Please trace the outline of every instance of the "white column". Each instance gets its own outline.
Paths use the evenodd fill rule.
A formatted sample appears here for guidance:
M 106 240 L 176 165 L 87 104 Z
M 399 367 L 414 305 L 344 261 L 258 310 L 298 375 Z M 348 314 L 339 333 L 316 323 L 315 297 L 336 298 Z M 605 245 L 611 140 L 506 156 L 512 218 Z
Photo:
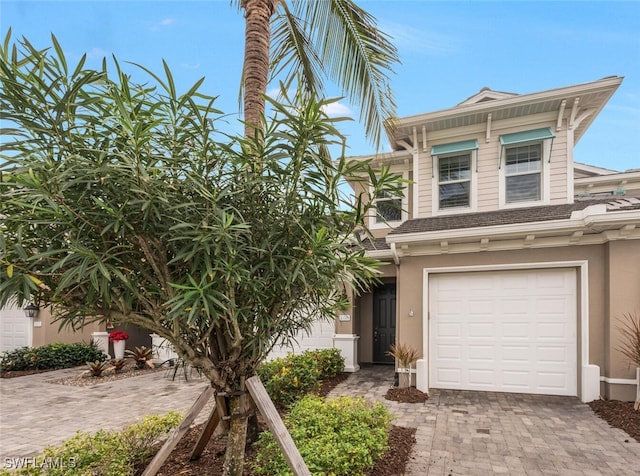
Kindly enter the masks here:
M 333 339 L 335 348 L 339 349 L 345 360 L 345 372 L 357 372 L 360 368 L 357 361 L 357 343 L 360 336 L 353 334 L 335 334 Z
M 582 379 L 582 390 L 581 401 L 587 403 L 599 399 L 600 395 L 600 368 L 596 365 L 589 364 L 583 366 Z
M 428 383 L 427 360 L 425 359 L 419 359 L 416 363 L 416 388 L 424 393 L 428 393 L 429 389 Z

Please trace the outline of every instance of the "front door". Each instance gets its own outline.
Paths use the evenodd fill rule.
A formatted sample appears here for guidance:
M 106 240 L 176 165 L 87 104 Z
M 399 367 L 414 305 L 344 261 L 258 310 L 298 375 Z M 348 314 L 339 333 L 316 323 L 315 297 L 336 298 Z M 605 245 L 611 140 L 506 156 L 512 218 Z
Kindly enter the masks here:
M 396 284 L 385 284 L 374 289 L 373 300 L 373 328 L 374 336 L 373 357 L 374 363 L 379 363 L 394 364 L 394 359 L 387 354 L 391 345 L 395 344 L 396 316 Z

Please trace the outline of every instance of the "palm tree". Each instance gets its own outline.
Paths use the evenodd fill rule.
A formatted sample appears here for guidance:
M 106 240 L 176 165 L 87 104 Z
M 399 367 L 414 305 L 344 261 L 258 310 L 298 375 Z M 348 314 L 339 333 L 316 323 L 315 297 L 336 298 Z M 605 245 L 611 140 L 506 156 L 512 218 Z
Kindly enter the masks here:
M 379 147 L 384 121 L 394 116 L 395 105 L 389 84 L 388 74 L 398 59 L 397 51 L 390 41 L 389 37 L 377 28 L 375 18 L 350 0 L 240 0 L 239 5 L 245 14 L 246 24 L 242 89 L 245 124 L 245 134 L 252 134 L 261 127 L 265 108 L 264 97 L 269 79 L 281 74 L 289 81 L 295 76 L 308 94 L 322 95 L 325 78 L 337 83 L 350 101 L 359 107 L 360 120 L 364 123 L 366 134 L 375 145 Z

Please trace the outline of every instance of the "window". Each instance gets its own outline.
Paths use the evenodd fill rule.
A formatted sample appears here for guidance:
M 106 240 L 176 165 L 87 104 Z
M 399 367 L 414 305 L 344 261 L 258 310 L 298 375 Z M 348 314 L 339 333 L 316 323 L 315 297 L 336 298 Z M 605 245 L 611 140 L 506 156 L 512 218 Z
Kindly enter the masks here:
M 500 206 L 509 207 L 529 206 L 533 202 L 550 203 L 550 167 L 545 164 L 551 162 L 553 142 L 555 136 L 550 127 L 542 128 L 522 131 L 500 135 L 500 145 L 499 172 L 500 176 L 499 193 Z
M 375 220 L 378 223 L 393 222 L 402 220 L 402 197 L 392 195 L 388 192 L 379 192 L 376 196 L 376 200 L 375 200 L 377 212 Z
M 439 157 L 438 161 L 439 177 L 438 175 L 439 197 L 439 208 L 442 209 L 458 207 L 470 207 L 471 175 L 471 153 L 447 157 Z
M 536 144 L 522 145 L 506 149 L 506 166 L 505 171 L 506 193 L 506 202 L 509 203 L 527 201 L 535 201 L 541 199 L 541 161 L 542 145 L 538 143 Z

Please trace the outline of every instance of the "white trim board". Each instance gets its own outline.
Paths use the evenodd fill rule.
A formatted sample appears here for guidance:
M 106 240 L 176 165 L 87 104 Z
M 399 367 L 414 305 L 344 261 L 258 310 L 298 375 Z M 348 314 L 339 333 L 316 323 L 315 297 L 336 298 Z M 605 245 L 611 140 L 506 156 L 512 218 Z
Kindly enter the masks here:
M 600 380 L 601 382 L 605 382 L 609 384 L 626 385 L 636 385 L 637 383 L 636 379 L 631 379 L 613 378 L 602 376 L 601 375 Z

